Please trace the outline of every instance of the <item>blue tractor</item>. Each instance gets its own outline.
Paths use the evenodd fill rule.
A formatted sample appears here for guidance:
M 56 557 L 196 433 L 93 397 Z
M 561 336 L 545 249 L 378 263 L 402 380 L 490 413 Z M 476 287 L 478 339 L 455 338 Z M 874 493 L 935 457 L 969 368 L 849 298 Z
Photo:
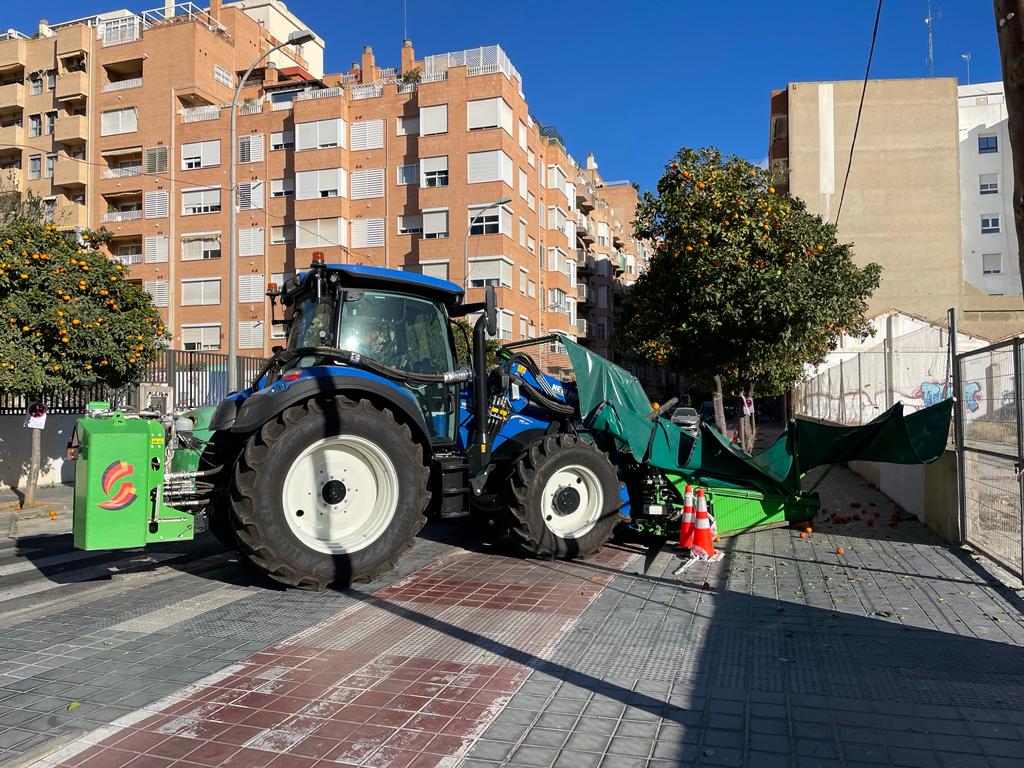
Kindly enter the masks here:
M 496 312 L 493 288 L 479 304 L 463 303 L 463 289 L 449 282 L 416 274 L 363 266 L 328 264 L 316 257 L 310 267 L 270 293 L 272 305 L 282 304 L 288 338 L 249 387 L 224 399 L 208 416 L 192 413 L 193 426 L 172 426 L 167 442 L 199 454 L 197 466 L 180 472 L 181 461 L 170 456 L 161 502 L 178 509 L 194 508 L 221 540 L 236 547 L 257 567 L 286 585 L 315 589 L 373 579 L 395 566 L 429 516 L 443 518 L 471 516 L 491 533 L 511 540 L 526 553 L 556 557 L 586 556 L 598 550 L 611 536 L 627 498 L 619 473 L 605 452 L 579 429 L 575 384 L 546 376 L 517 344 L 502 348 L 499 365 L 488 371 L 485 336 L 495 334 Z M 478 314 L 472 331 L 471 365 L 458 365 L 454 319 Z

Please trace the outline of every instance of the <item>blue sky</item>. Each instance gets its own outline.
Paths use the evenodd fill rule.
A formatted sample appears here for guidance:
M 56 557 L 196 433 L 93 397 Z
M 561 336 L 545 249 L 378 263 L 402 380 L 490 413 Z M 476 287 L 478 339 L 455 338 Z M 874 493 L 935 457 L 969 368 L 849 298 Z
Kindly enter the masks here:
M 499 42 L 522 74 L 531 110 L 544 123 L 556 124 L 578 162 L 593 150 L 605 179 L 630 179 L 647 188 L 654 186 L 666 161 L 679 147 L 712 145 L 759 163 L 767 154 L 769 92 L 791 81 L 862 79 L 876 4 L 874 0 L 732 0 L 632 0 L 521 0 L 517 3 L 453 0 L 408 0 L 408 31 L 419 56 Z M 379 66 L 397 66 L 403 30 L 403 0 L 378 0 L 368 3 L 291 0 L 287 5 L 327 41 L 327 71 L 346 70 L 365 44 L 373 44 Z M 970 52 L 973 83 L 1001 78 L 991 0 L 933 0 L 935 75 L 967 78 L 961 54 Z M 887 78 L 927 76 L 926 0 L 885 0 L 871 76 Z M 32 32 L 40 14 L 27 3 L 6 3 L 0 25 Z M 96 3 L 55 0 L 46 5 L 46 16 L 53 22 L 82 15 Z M 144 2 L 136 11 L 159 5 L 159 0 Z M 114 2 L 95 11 L 119 7 Z

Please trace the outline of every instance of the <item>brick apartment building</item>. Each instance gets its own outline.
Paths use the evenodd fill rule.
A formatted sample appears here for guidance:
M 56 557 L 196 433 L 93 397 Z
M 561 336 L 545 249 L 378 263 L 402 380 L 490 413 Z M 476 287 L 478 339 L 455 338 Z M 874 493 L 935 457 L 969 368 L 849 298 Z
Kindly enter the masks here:
M 529 113 L 520 75 L 498 45 L 417 58 L 410 40 L 403 43 L 397 68 L 380 68 L 369 46 L 346 74 L 323 74 L 323 41 L 286 47 L 259 66 L 244 85 L 236 148 L 230 147 L 229 107 L 237 81 L 258 54 L 305 26 L 277 0 L 224 5 L 215 0 L 206 11 L 189 4 L 137 14 L 121 10 L 40 28 L 31 38 L 10 30 L 0 41 L 0 164 L 9 176 L 7 184 L 43 197 L 58 227 L 105 227 L 114 234 L 109 253 L 127 264 L 164 312 L 176 348 L 227 351 L 228 205 L 237 206 L 239 353 L 265 355 L 284 333 L 270 326 L 265 286 L 307 266 L 316 248 L 335 260 L 401 269 L 468 283 L 471 302 L 488 284 L 498 287 L 500 338 L 515 341 L 564 330 L 606 355 L 615 306 L 648 255 L 629 230 L 637 195 L 631 184 L 604 182 L 591 155 L 581 169 L 555 129 L 538 123 Z M 237 195 L 230 194 L 228 152 L 237 152 Z

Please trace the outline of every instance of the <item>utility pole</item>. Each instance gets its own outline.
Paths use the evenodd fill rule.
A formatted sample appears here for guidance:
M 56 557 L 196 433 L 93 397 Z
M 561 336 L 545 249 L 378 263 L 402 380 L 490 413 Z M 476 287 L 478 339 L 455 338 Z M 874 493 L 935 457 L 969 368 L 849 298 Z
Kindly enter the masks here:
M 967 85 L 971 84 L 970 66 L 971 56 L 971 52 L 966 52 L 961 55 L 962 60 L 966 62 Z
M 1024 0 L 994 0 L 994 11 L 1001 58 L 1004 97 L 1008 114 L 1008 132 L 1014 177 L 1012 204 L 1018 243 L 1017 259 L 1021 266 L 1022 284 L 1024 284 L 1024 260 L 1020 246 L 1024 241 Z

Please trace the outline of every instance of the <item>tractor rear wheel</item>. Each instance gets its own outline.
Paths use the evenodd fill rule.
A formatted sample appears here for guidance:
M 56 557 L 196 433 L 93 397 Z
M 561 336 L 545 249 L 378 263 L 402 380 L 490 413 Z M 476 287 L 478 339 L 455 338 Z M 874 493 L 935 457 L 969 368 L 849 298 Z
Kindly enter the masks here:
M 397 422 L 390 410 L 378 408 L 368 401 L 337 396 L 329 400 L 310 400 L 289 408 L 267 423 L 249 439 L 238 461 L 232 489 L 232 521 L 241 550 L 256 566 L 281 583 L 302 588 L 323 589 L 330 584 L 345 586 L 357 581 L 370 581 L 394 567 L 400 556 L 413 546 L 415 536 L 425 522 L 424 512 L 430 497 L 428 489 L 429 468 L 425 465 L 422 447 L 415 442 L 408 427 Z
M 594 554 L 611 538 L 613 530 L 620 519 L 619 510 L 622 505 L 621 485 L 615 468 L 604 453 L 595 446 L 573 435 L 561 434 L 547 436 L 535 442 L 521 455 L 512 472 L 510 510 L 513 537 L 522 548 L 533 555 L 569 558 Z

